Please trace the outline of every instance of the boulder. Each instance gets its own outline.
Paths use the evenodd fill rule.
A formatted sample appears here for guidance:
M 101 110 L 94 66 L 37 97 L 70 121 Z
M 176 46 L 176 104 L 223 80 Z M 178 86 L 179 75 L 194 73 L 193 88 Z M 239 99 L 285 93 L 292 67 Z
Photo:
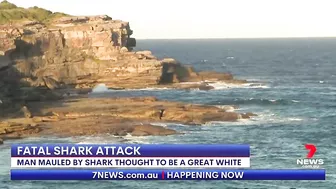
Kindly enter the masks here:
M 3 144 L 3 140 L 4 139 L 0 138 L 0 145 Z
M 120 50 L 121 53 L 124 53 L 129 51 L 127 47 L 122 47 Z
M 214 87 L 209 85 L 204 84 L 202 85 L 201 85 L 198 87 L 200 91 L 201 90 L 209 90 L 214 89 Z
M 146 125 L 138 125 L 134 127 L 134 129 L 131 134 L 133 136 L 145 136 L 149 135 L 160 136 L 164 136 L 168 135 L 179 134 L 174 130 L 165 128 L 160 126 Z
M 58 82 L 54 79 L 49 77 L 43 77 L 43 81 L 44 81 L 46 87 L 51 90 L 55 89 L 60 88 L 60 86 Z

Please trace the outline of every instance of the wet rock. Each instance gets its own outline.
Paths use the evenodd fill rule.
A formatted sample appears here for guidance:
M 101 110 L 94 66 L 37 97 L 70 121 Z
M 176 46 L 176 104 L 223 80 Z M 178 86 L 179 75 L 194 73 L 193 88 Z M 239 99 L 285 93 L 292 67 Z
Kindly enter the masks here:
M 232 80 L 233 78 L 232 74 L 226 73 L 220 73 L 212 71 L 200 71 L 202 72 L 198 72 L 199 77 L 201 77 L 203 81 L 204 80 L 212 80 L 216 81 L 221 80 Z
M 115 135 L 120 136 L 126 136 L 128 134 L 126 130 L 119 130 L 117 131 L 116 131 Z
M 199 85 L 198 83 L 194 84 L 183 84 L 183 83 L 179 85 L 176 85 L 177 87 L 178 88 L 190 90 L 191 89 L 206 90 L 210 90 L 214 89 L 214 87 L 210 85 L 201 83 Z
M 130 134 L 133 136 L 146 136 L 150 135 L 159 136 L 164 136 L 168 135 L 179 134 L 174 130 L 165 128 L 160 126 L 146 125 L 137 125 L 136 127 L 135 125 L 133 132 Z
M 58 82 L 54 79 L 49 77 L 43 77 L 43 82 L 44 80 L 45 85 L 47 88 L 52 90 L 55 89 L 60 88 L 60 86 Z
M 214 87 L 209 85 L 201 85 L 197 88 L 199 88 L 199 90 L 209 90 L 214 89 Z
M 243 119 L 247 119 L 254 116 L 256 116 L 258 115 L 250 112 L 246 112 L 248 113 L 242 113 L 241 115 Z
M 0 145 L 4 143 L 3 139 L 1 137 L 0 140 Z
M 145 131 L 137 130 L 134 131 L 130 134 L 133 136 L 149 136 L 149 133 Z
M 21 135 L 17 133 L 14 133 L 9 135 L 3 136 L 2 135 L 2 139 L 5 140 L 13 140 L 22 139 L 22 136 Z
M 240 115 L 240 114 L 233 112 L 220 112 L 216 113 L 205 113 L 195 118 L 196 121 L 200 123 L 205 123 L 213 121 L 237 121 L 239 119 Z

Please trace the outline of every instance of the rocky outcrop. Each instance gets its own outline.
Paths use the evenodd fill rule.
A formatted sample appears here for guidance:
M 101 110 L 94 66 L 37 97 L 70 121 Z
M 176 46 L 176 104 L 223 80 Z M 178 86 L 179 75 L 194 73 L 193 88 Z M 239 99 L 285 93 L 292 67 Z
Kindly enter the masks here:
M 10 109 L 11 102 L 22 102 L 22 106 L 29 101 L 50 100 L 61 99 L 64 95 L 54 91 L 74 88 L 86 90 L 92 88 L 100 83 L 105 83 L 108 88 L 119 89 L 130 88 L 165 87 L 191 89 L 210 90 L 214 88 L 204 83 L 184 84 L 189 82 L 210 81 L 219 81 L 241 83 L 246 81 L 235 80 L 231 74 L 212 72 L 195 72 L 192 67 L 186 66 L 171 58 L 159 60 L 149 51 L 132 52 L 132 48 L 136 45 L 135 39 L 130 37 L 133 33 L 128 22 L 113 19 L 107 16 L 100 16 L 80 17 L 68 16 L 66 17 L 56 18 L 46 24 L 38 21 L 28 21 L 4 25 L 0 25 L 0 108 Z
M 242 114 L 213 106 L 200 105 L 171 102 L 157 100 L 155 97 L 139 97 L 128 98 L 125 97 L 121 98 L 80 98 L 64 100 L 56 102 L 32 102 L 28 103 L 26 108 L 30 110 L 32 117 L 23 117 L 3 120 L 0 124 L 0 138 L 7 139 L 11 139 L 32 136 L 56 135 L 57 136 L 69 136 L 107 134 L 119 136 L 124 136 L 128 134 L 135 136 L 143 136 L 154 135 L 163 136 L 167 135 L 178 134 L 178 132 L 165 127 L 151 125 L 150 122 L 165 122 L 180 123 L 192 125 L 201 125 L 208 122 L 215 121 L 236 121 L 240 119 L 245 119 L 256 115 L 251 113 Z
M 177 132 L 176 131 L 171 129 L 167 129 L 163 127 L 159 126 L 147 125 L 136 125 L 131 133 L 132 136 L 146 136 L 150 135 L 159 136 L 164 136 L 177 134 Z
M 220 81 L 232 83 L 243 83 L 247 81 L 235 80 L 231 74 L 212 72 L 196 72 L 192 67 L 186 66 L 172 58 L 158 59 L 149 51 L 132 52 L 137 42 L 131 36 L 133 32 L 129 23 L 119 20 L 114 20 L 108 16 L 86 16 L 78 17 L 48 12 L 47 16 L 39 20 L 20 19 L 0 26 L 0 138 L 5 140 L 37 135 L 59 135 L 63 136 L 90 135 L 107 133 L 120 136 L 128 134 L 136 136 L 178 134 L 173 130 L 162 127 L 150 125 L 151 121 L 175 122 L 198 125 L 211 121 L 235 121 L 241 118 L 247 118 L 254 115 L 226 111 L 217 107 L 158 101 L 155 97 L 137 98 L 125 98 L 95 99 L 79 98 L 73 101 L 67 101 L 71 96 L 70 92 L 74 91 L 78 94 L 87 92 L 99 83 L 103 83 L 109 88 L 119 89 L 126 88 L 167 87 L 175 88 L 209 90 L 214 88 L 206 83 Z M 29 11 L 34 13 L 40 8 L 34 8 Z M 22 8 L 15 7 L 16 11 L 22 12 Z
M 1 59 L 0 70 L 5 71 L 8 77 L 24 80 L 27 86 L 33 86 L 46 87 L 50 89 L 60 88 L 62 86 L 70 86 L 78 88 L 91 88 L 98 83 L 105 83 L 107 86 L 117 88 L 138 88 L 183 82 L 208 80 L 213 81 L 221 80 L 231 82 L 235 81 L 231 74 L 208 72 L 196 72 L 190 67 L 184 66 L 176 60 L 170 58 L 159 60 L 149 51 L 132 52 L 132 48 L 136 45 L 135 39 L 130 37 L 133 33 L 128 22 L 113 19 L 107 16 L 75 17 L 69 16 L 55 19 L 47 24 L 35 21 L 17 23 L 10 25 L 0 25 L 0 53 Z M 49 85 L 51 79 L 59 84 Z M 48 81 L 44 80 L 48 77 Z

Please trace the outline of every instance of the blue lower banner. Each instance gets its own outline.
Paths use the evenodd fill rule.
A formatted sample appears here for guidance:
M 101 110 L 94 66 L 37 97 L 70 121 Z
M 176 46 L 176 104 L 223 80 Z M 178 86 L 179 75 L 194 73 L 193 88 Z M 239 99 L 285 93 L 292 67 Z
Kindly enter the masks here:
M 71 170 L 54 170 L 56 169 L 48 170 L 45 169 L 41 170 L 25 170 L 15 169 L 11 171 L 11 180 L 325 180 L 326 176 L 325 170 L 319 169 L 312 170 L 302 169 L 258 170 L 227 170 L 223 169 L 215 170 L 190 170 L 186 169 L 174 170 L 150 170 L 146 169 L 140 170 L 133 170 L 127 169 L 123 170 L 119 169 L 111 170 L 85 170 L 81 169 Z

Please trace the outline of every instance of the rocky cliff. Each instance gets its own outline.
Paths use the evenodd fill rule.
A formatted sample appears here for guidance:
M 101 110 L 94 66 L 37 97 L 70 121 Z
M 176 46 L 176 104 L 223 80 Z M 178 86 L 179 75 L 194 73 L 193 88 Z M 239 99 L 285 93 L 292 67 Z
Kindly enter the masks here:
M 245 83 L 241 80 L 235 80 L 231 74 L 212 72 L 195 72 L 192 67 L 186 66 L 171 58 L 159 60 L 149 51 L 132 51 L 136 44 L 136 40 L 130 37 L 133 33 L 128 22 L 113 19 L 108 16 L 85 16 L 79 17 L 66 15 L 62 13 L 55 13 L 36 7 L 24 9 L 4 1 L 0 5 L 0 138 L 6 139 L 17 138 L 39 134 L 80 135 L 106 133 L 117 135 L 124 135 L 129 132 L 136 136 L 143 135 L 160 135 L 177 134 L 172 130 L 148 125 L 152 121 L 159 121 L 178 122 L 188 124 L 202 124 L 209 121 L 235 121 L 242 118 L 248 118 L 255 115 L 251 113 L 243 114 L 228 111 L 215 107 L 159 101 L 154 98 L 135 98 L 88 99 L 84 97 L 69 98 L 69 91 L 86 92 L 99 83 L 103 83 L 113 89 L 130 88 L 161 87 L 212 89 L 207 83 L 187 84 L 191 82 L 208 81 L 218 81 L 234 83 Z M 138 125 L 139 121 L 147 125 Z
M 59 83 L 62 83 L 80 88 L 85 87 L 91 87 L 98 83 L 105 83 L 109 86 L 114 87 L 137 88 L 161 84 L 168 84 L 187 81 L 213 80 L 222 80 L 233 81 L 232 75 L 228 74 L 210 73 L 205 72 L 199 73 L 194 72 L 192 68 L 184 66 L 173 59 L 158 60 L 150 51 L 132 52 L 132 48 L 136 45 L 135 39 L 130 37 L 132 34 L 129 23 L 117 20 L 113 20 L 107 16 L 97 16 L 95 17 L 63 17 L 55 20 L 47 25 L 35 21 L 9 25 L 4 25 L 0 26 L 0 52 L 3 56 L 0 70 L 9 69 L 12 77 L 19 75 L 22 79 L 31 85 L 37 86 L 41 85 L 41 78 L 51 78 Z
M 223 73 L 204 72 L 198 73 L 194 72 L 192 68 L 184 66 L 173 59 L 158 60 L 150 51 L 132 52 L 132 48 L 136 45 L 135 39 L 130 37 L 133 33 L 128 22 L 113 19 L 107 16 L 98 16 L 84 17 L 64 16 L 51 19 L 46 22 L 31 20 L 27 20 L 0 25 L 0 66 L 1 76 L 6 75 L 7 83 L 19 80 L 27 86 L 41 87 L 46 86 L 53 89 L 65 86 L 79 88 L 90 88 L 99 83 L 104 83 L 108 86 L 114 88 L 139 88 L 190 81 L 213 80 L 224 80 L 228 82 L 244 82 L 233 79 L 232 75 Z

